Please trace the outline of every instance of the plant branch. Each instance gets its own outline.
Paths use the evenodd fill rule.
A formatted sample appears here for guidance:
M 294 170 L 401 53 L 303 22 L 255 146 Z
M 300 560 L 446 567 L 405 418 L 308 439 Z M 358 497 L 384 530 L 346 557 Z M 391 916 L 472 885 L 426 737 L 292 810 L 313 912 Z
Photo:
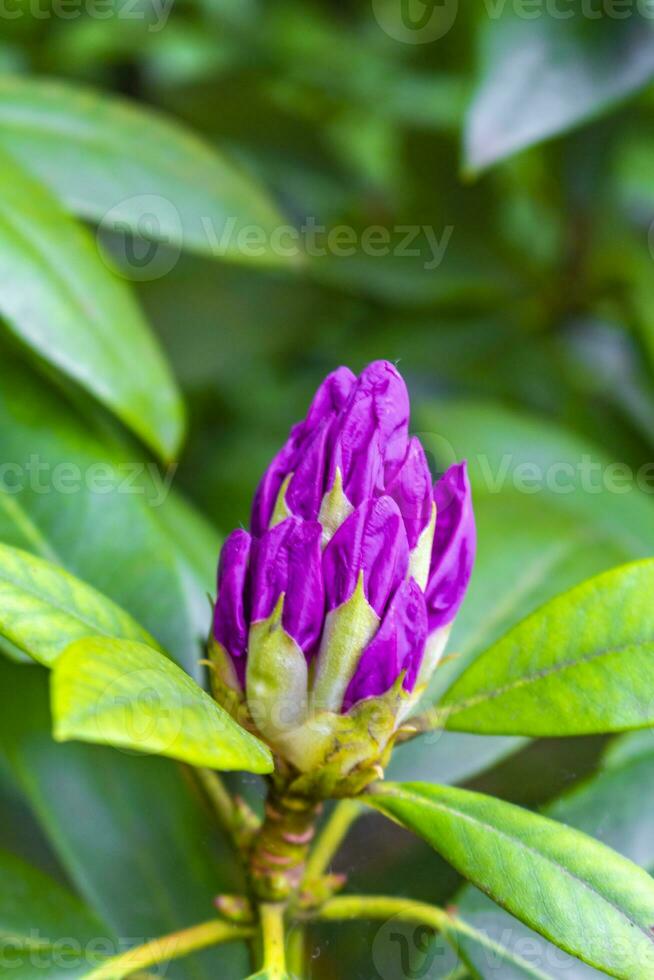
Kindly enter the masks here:
M 357 918 L 376 919 L 397 918 L 408 923 L 420 923 L 430 926 L 436 931 L 446 932 L 451 929 L 455 919 L 444 910 L 436 906 L 409 899 L 381 896 L 362 896 L 342 896 L 331 899 L 310 917 L 325 921 L 339 921 Z
M 222 780 L 215 771 L 201 767 L 195 767 L 194 771 L 203 788 L 222 827 L 229 835 L 236 847 L 241 851 L 247 846 L 259 823 L 258 819 L 245 802 L 232 797 Z
M 304 878 L 305 883 L 318 878 L 326 872 L 334 856 L 340 847 L 350 828 L 363 810 L 362 804 L 355 800 L 343 800 L 337 803 L 308 858 Z
M 263 950 L 263 964 L 262 971 L 267 973 L 270 980 L 281 980 L 286 977 L 285 935 L 284 924 L 285 905 L 281 903 L 262 903 L 259 908 Z
M 340 896 L 327 901 L 320 909 L 308 914 L 305 918 L 326 921 L 339 921 L 357 919 L 396 919 L 409 923 L 423 924 L 441 933 L 465 963 L 465 952 L 459 949 L 457 939 L 466 938 L 483 947 L 503 962 L 516 965 L 534 980 L 548 980 L 548 976 L 518 955 L 490 938 L 486 933 L 476 929 L 451 912 L 416 900 L 383 896 Z
M 201 949 L 222 943 L 251 938 L 254 933 L 251 928 L 239 927 L 217 919 L 151 940 L 124 953 L 107 960 L 87 975 L 87 980 L 118 980 L 157 964 L 179 958 Z

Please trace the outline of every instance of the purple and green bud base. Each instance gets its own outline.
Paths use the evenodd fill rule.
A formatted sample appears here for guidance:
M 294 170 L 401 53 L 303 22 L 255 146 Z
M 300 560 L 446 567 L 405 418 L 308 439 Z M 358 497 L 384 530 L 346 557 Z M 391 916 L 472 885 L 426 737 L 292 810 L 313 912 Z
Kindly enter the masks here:
M 465 462 L 454 465 L 433 484 L 422 445 L 409 435 L 409 399 L 404 381 L 394 366 L 384 361 L 371 363 L 358 378 L 343 366 L 327 377 L 316 393 L 305 419 L 294 426 L 287 441 L 265 472 L 253 501 L 250 532 L 236 529 L 223 545 L 218 574 L 218 590 L 210 648 L 215 698 L 273 748 L 282 766 L 292 773 L 292 793 L 314 799 L 359 793 L 384 768 L 396 736 L 425 689 L 441 657 L 452 625 L 466 592 L 475 555 L 475 525 Z

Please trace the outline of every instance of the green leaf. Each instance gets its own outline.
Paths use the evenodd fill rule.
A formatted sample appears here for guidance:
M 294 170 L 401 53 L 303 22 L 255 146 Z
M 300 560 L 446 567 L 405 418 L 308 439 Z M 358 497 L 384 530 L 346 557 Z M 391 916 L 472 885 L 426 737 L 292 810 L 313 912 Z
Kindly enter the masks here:
M 650 599 L 654 585 L 654 560 L 629 564 L 596 577 L 554 599 L 517 626 L 475 660 L 447 692 L 440 705 L 447 728 L 490 734 L 517 734 L 543 736 L 586 734 L 642 728 L 654 722 L 654 613 Z
M 198 766 L 228 770 L 244 770 L 259 773 L 272 772 L 273 764 L 269 750 L 235 721 L 182 670 L 157 651 L 142 643 L 94 637 L 76 641 L 59 657 L 54 666 L 52 681 L 52 704 L 55 740 L 62 741 L 75 739 L 168 756 Z
M 213 256 L 280 266 L 290 261 L 270 246 L 270 234 L 286 222 L 266 192 L 253 179 L 187 129 L 152 109 L 61 82 L 5 76 L 0 82 L 0 144 L 49 187 L 72 212 L 99 221 L 109 214 L 109 227 L 125 227 L 141 237 L 153 237 L 170 244 Z M 260 250 L 239 248 L 238 233 L 250 226 L 262 231 L 267 244 Z
M 654 883 L 646 872 L 590 837 L 556 822 L 491 797 L 459 789 L 417 783 L 378 785 L 366 802 L 426 840 L 459 871 L 503 907 L 568 952 L 620 979 L 645 980 L 651 975 L 654 962 Z
M 521 17 L 513 7 L 498 17 L 488 18 L 483 36 L 484 54 L 481 75 L 468 115 L 465 138 L 465 159 L 468 170 L 477 172 L 528 146 L 573 128 L 599 115 L 647 83 L 654 74 L 654 33 L 650 19 L 634 9 L 631 16 L 620 20 L 606 16 L 588 18 L 576 3 L 564 18 L 550 15 L 542 9 L 539 16 Z
M 113 749 L 76 743 L 58 744 L 52 740 L 48 700 L 48 672 L 36 665 L 27 668 L 4 661 L 0 663 L 0 757 L 7 763 L 35 813 L 49 841 L 79 893 L 124 942 L 122 949 L 203 921 L 214 913 L 213 897 L 242 890 L 242 884 L 236 864 L 190 774 L 165 758 L 119 753 Z M 165 973 L 170 980 L 215 980 L 215 976 L 238 977 L 246 974 L 247 952 L 244 945 L 211 950 L 173 964 Z
M 547 807 L 547 815 L 596 838 L 647 870 L 654 870 L 654 848 L 651 817 L 654 807 L 654 741 L 650 730 L 624 735 L 613 742 L 603 760 L 601 771 Z M 467 886 L 455 899 L 459 916 L 505 947 L 507 958 L 521 949 L 534 969 L 544 969 L 547 976 L 558 977 L 564 975 L 574 980 L 583 980 L 598 973 L 572 960 L 567 961 L 564 955 L 499 908 L 474 888 Z M 483 975 L 487 962 L 483 946 L 461 937 L 461 949 Z M 514 980 L 531 975 L 506 966 L 506 980 Z
M 126 613 L 110 600 L 97 591 L 51 563 L 22 551 L 0 543 L 0 635 L 16 647 L 47 666 L 51 665 L 65 648 L 74 641 L 93 634 L 139 641 L 156 647 L 156 642 Z
M 0 274 L 6 285 L 0 294 L 0 312 L 10 328 L 32 351 L 71 377 L 117 415 L 157 453 L 170 460 L 179 448 L 184 428 L 182 401 L 166 362 L 127 287 L 102 262 L 88 232 L 69 218 L 48 190 L 0 150 L 0 163 L 6 183 L 12 190 L 0 200 Z
M 42 382 L 2 346 L 3 380 L 0 390 L 0 455 L 5 469 L 7 493 L 0 492 L 0 540 L 29 551 L 62 566 L 109 597 L 136 618 L 189 673 L 199 677 L 200 646 L 209 632 L 211 611 L 206 592 L 215 588 L 214 573 L 208 574 L 211 558 L 217 559 L 214 534 L 207 530 L 202 565 L 179 546 L 179 540 L 190 541 L 181 512 L 195 516 L 190 506 L 179 503 L 178 535 L 172 535 L 166 513 L 179 502 L 165 472 L 140 457 L 133 447 L 125 449 L 87 409 L 84 413 Z M 72 474 L 73 481 L 60 484 L 61 474 Z M 201 549 L 198 540 L 193 553 Z

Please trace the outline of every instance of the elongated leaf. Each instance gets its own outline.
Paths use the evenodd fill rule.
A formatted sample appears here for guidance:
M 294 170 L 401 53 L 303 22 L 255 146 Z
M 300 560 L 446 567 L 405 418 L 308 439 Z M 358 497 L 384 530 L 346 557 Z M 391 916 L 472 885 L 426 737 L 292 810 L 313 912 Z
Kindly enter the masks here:
M 272 265 L 286 265 L 289 259 L 270 247 L 270 234 L 285 221 L 264 190 L 232 163 L 180 125 L 154 111 L 111 97 L 54 81 L 7 77 L 0 82 L 0 143 L 43 181 L 75 214 L 101 220 L 110 212 L 109 227 L 125 227 L 142 237 L 154 237 L 175 246 L 192 249 L 205 254 Z M 264 234 L 264 244 L 249 249 L 239 246 L 239 233 L 249 226 Z
M 48 707 L 48 672 L 36 665 L 26 668 L 0 661 L 0 756 L 10 767 L 56 853 L 82 897 L 122 939 L 121 950 L 209 919 L 215 911 L 212 898 L 222 892 L 232 893 L 243 888 L 236 865 L 194 783 L 180 767 L 161 757 L 125 754 L 100 746 L 55 743 L 50 735 L 51 723 Z M 231 946 L 181 959 L 166 970 L 169 980 L 215 980 L 215 976 L 240 978 L 246 974 L 246 947 Z M 33 974 L 20 980 L 35 980 Z
M 70 646 L 56 661 L 52 682 L 52 700 L 55 738 L 59 741 L 75 739 L 168 756 L 199 766 L 229 770 L 245 770 L 261 773 L 272 771 L 273 765 L 269 750 L 239 725 L 187 674 L 157 651 L 142 643 L 97 637 L 80 640 Z
M 595 837 L 647 870 L 654 869 L 654 836 L 652 832 L 652 814 L 654 810 L 654 738 L 649 730 L 622 736 L 613 743 L 605 757 L 601 771 L 552 804 L 546 812 L 549 816 Z M 521 971 L 509 960 L 517 952 L 527 959 L 531 968 L 541 971 L 548 977 L 557 978 L 563 976 L 578 980 L 605 975 L 572 959 L 526 928 L 471 886 L 467 886 L 455 899 L 458 915 L 505 948 L 507 957 L 489 958 L 483 944 L 461 936 L 461 949 L 484 977 L 500 980 L 518 980 L 531 976 L 530 972 Z
M 370 804 L 425 839 L 461 873 L 485 891 L 496 902 L 567 951 L 613 976 L 628 980 L 646 980 L 654 966 L 654 882 L 645 871 L 591 838 L 556 822 L 491 797 L 464 790 L 418 783 L 378 785 L 369 799 Z
M 654 75 L 654 35 L 650 19 L 634 8 L 631 16 L 618 21 L 611 16 L 587 18 L 578 5 L 572 5 L 566 17 L 551 16 L 544 8 L 537 17 L 521 17 L 509 6 L 501 16 L 488 18 L 485 37 L 485 56 L 481 79 L 469 111 L 465 141 L 465 157 L 469 170 L 478 171 L 525 147 L 558 133 L 564 132 L 599 114 L 643 85 Z
M 51 665 L 62 651 L 75 640 L 94 634 L 139 641 L 156 647 L 156 641 L 117 605 L 97 591 L 55 565 L 19 550 L 0 543 L 0 635 L 42 664 Z
M 444 721 L 452 729 L 494 734 L 558 735 L 584 734 L 642 728 L 654 722 L 654 612 L 649 598 L 654 587 L 654 560 L 629 564 L 596 577 L 553 600 L 517 626 L 476 660 L 447 692 L 441 703 Z
M 0 150 L 0 165 L 11 194 L 3 194 L 0 207 L 0 312 L 14 333 L 40 356 L 71 377 L 113 411 L 157 453 L 171 459 L 179 447 L 183 431 L 183 408 L 177 388 L 161 353 L 127 287 L 110 272 L 97 253 L 89 234 L 69 218 L 48 190 L 24 170 L 5 152 Z
M 176 496 L 170 485 L 170 475 L 114 441 L 89 413 L 84 419 L 62 396 L 45 385 L 2 347 L 3 379 L 0 389 L 0 453 L 11 492 L 0 492 L 0 540 L 29 551 L 59 565 L 108 596 L 136 618 L 187 671 L 200 678 L 201 639 L 208 634 L 211 613 L 206 591 L 215 588 L 214 576 L 198 571 L 198 562 L 190 560 L 169 531 L 163 514 Z M 213 551 L 213 535 L 206 533 L 206 568 Z M 73 476 L 62 491 L 58 481 L 62 472 Z

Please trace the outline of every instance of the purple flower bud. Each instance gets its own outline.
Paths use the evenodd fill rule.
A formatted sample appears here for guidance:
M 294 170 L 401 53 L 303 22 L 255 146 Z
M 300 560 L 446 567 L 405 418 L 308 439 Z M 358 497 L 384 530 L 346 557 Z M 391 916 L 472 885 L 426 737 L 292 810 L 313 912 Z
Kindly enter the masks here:
M 247 575 L 252 539 L 246 531 L 238 529 L 232 532 L 225 541 L 221 553 L 218 574 L 218 591 L 214 614 L 214 636 L 217 642 L 221 644 L 233 660 L 239 682 L 243 684 L 245 673 L 249 620 Z
M 318 522 L 306 522 L 296 518 L 289 518 L 264 534 L 254 548 L 251 576 L 252 607 L 251 622 L 265 620 L 271 615 L 282 593 L 284 597 L 282 623 L 285 630 L 296 642 L 305 654 L 311 655 L 322 630 L 324 614 L 324 594 L 321 564 L 322 560 L 320 545 L 322 529 Z
M 377 633 L 372 641 L 364 650 L 355 674 L 348 687 L 343 706 L 346 711 L 354 704 L 363 699 L 384 694 L 392 687 L 402 672 L 406 672 L 403 683 L 404 690 L 413 691 L 424 652 L 427 633 L 427 615 L 424 595 L 413 578 L 402 583 L 390 603 Z
M 426 595 L 430 632 L 449 624 L 455 617 L 466 593 L 476 553 L 476 532 L 470 487 L 465 461 L 450 467 L 435 485 L 433 494 L 437 510 L 437 515 L 429 578 L 426 589 Z
M 353 595 L 362 572 L 364 593 L 368 602 L 380 618 L 383 614 L 388 600 L 406 576 L 408 567 L 408 547 L 405 528 L 397 504 L 389 497 L 381 497 L 376 500 L 368 500 L 355 510 L 341 526 L 325 549 L 323 567 L 328 611 L 345 603 Z
M 405 385 L 395 366 L 380 360 L 368 366 L 357 379 L 346 367 L 335 370 L 319 387 L 304 420 L 293 427 L 286 443 L 265 472 L 255 495 L 250 534 L 240 529 L 227 538 L 221 556 L 213 637 L 232 660 L 253 722 L 275 748 L 297 767 L 316 766 L 321 752 L 336 752 L 332 739 L 352 717 L 361 719 L 363 738 L 380 744 L 372 714 L 379 706 L 393 733 L 428 682 L 467 589 L 475 554 L 475 526 L 465 462 L 452 466 L 433 487 L 424 451 L 418 439 L 408 437 L 409 402 Z M 294 742 L 283 725 L 287 716 L 300 734 Z

